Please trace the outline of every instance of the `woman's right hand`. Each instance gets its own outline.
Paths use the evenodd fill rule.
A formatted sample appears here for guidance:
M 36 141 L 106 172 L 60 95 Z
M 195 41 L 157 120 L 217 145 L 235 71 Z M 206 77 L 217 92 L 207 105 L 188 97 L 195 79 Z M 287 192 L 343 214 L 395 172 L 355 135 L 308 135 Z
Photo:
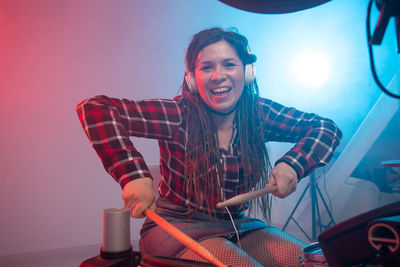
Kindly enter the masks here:
M 148 208 L 153 211 L 157 209 L 154 201 L 155 199 L 155 194 L 152 183 L 153 183 L 152 179 L 148 177 L 143 178 L 139 178 L 129 182 L 124 186 L 122 196 L 126 208 L 130 209 L 132 218 L 141 218 L 145 217 L 144 211 Z

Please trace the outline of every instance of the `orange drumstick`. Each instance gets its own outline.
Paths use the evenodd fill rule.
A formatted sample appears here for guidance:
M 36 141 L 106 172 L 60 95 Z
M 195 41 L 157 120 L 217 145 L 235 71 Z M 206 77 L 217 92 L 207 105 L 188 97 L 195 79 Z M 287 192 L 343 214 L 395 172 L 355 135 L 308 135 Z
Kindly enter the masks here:
M 207 249 L 202 246 L 197 242 L 190 237 L 185 234 L 177 228 L 154 212 L 147 208 L 144 213 L 151 219 L 166 231 L 187 247 L 196 253 L 216 266 L 223 267 L 228 267 L 225 265 L 212 255 Z
M 222 202 L 217 203 L 216 206 L 218 208 L 223 208 L 229 206 L 238 205 L 246 202 L 250 200 L 261 196 L 270 193 L 274 192 L 278 189 L 277 188 L 276 186 L 269 186 L 271 187 L 266 187 L 262 189 L 242 194 L 238 195 L 227 200 Z

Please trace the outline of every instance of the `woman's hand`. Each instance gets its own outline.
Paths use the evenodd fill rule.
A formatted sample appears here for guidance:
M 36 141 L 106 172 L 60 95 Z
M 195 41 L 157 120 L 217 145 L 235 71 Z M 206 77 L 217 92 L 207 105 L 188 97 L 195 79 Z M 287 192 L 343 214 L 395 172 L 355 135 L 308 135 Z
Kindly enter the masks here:
M 145 177 L 146 178 L 141 178 L 131 181 L 124 186 L 122 195 L 125 205 L 125 207 L 130 209 L 132 218 L 141 218 L 145 217 L 144 211 L 148 208 L 153 211 L 157 210 L 154 200 L 155 200 L 155 194 L 152 183 L 153 182 L 151 178 Z
M 267 186 L 277 185 L 277 190 L 273 194 L 280 198 L 284 198 L 296 190 L 297 184 L 297 174 L 295 170 L 289 165 L 283 162 L 280 162 L 271 170 Z

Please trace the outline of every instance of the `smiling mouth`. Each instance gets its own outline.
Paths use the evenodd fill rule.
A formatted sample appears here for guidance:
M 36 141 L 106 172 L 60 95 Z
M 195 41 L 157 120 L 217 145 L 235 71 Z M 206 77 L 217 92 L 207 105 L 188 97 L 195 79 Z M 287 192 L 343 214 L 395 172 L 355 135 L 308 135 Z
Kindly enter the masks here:
M 222 95 L 226 93 L 228 93 L 233 89 L 230 87 L 221 87 L 223 88 L 218 88 L 211 90 L 211 93 L 214 95 Z

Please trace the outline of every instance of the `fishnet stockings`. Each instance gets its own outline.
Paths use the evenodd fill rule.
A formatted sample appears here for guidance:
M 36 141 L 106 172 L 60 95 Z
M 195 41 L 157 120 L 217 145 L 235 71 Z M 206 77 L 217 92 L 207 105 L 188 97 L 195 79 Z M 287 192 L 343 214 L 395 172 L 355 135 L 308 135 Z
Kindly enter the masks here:
M 239 266 L 258 267 L 263 266 L 255 260 L 255 259 L 226 238 L 220 237 L 216 237 L 201 241 L 200 244 L 210 251 L 215 257 L 225 264 L 231 266 Z M 179 258 L 185 259 L 203 262 L 207 261 L 196 254 L 191 250 L 187 249 Z
M 307 244 L 271 226 L 257 230 L 246 235 L 240 239 L 242 249 L 255 258 L 264 266 L 302 266 L 299 258 L 302 254 L 301 249 L 307 245 Z
M 307 244 L 273 227 L 265 227 L 267 228 L 256 230 L 243 236 L 240 240 L 242 249 L 237 246 L 237 243 L 234 243 L 223 237 L 217 237 L 204 240 L 199 243 L 207 249 L 217 258 L 226 265 L 233 266 L 275 266 L 285 266 L 302 266 L 299 259 L 302 254 L 301 249 Z M 205 260 L 190 250 L 186 250 L 181 254 L 180 258 L 204 262 Z

